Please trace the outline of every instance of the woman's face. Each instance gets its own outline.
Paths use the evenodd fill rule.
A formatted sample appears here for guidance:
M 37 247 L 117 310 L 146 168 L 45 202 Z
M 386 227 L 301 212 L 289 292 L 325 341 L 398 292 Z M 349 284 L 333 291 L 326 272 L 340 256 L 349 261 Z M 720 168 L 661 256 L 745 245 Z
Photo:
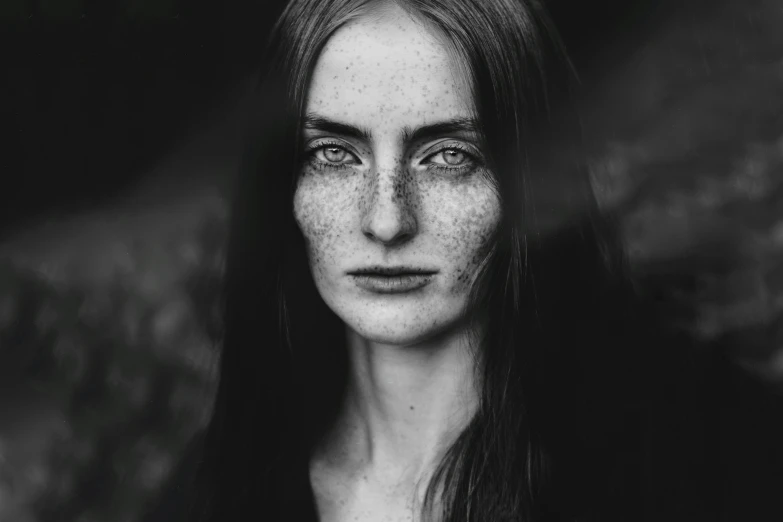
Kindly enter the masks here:
M 377 17 L 356 19 L 333 34 L 316 64 L 307 99 L 303 145 L 305 158 L 294 199 L 294 216 L 306 240 L 310 266 L 318 289 L 325 302 L 350 328 L 371 341 L 408 346 L 459 326 L 465 317 L 470 288 L 491 245 L 490 239 L 501 217 L 500 201 L 482 159 L 481 145 L 473 123 L 475 111 L 468 84 L 437 37 L 398 9 Z

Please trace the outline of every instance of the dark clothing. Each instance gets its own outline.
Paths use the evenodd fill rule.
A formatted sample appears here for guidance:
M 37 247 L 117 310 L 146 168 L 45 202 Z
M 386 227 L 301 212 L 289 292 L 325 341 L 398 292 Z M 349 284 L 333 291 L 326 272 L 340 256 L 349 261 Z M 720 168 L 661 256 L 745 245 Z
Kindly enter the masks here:
M 783 400 L 717 353 L 705 356 L 705 362 L 663 372 L 652 400 L 645 407 L 630 413 L 618 424 L 622 432 L 611 442 L 614 459 L 607 473 L 579 479 L 587 490 L 604 491 L 583 519 L 592 521 L 743 522 L 779 521 L 783 520 L 783 420 Z M 170 522 L 181 519 L 187 499 L 185 487 L 198 462 L 201 442 L 198 436 L 182 459 L 180 467 L 145 522 Z M 287 502 L 291 521 L 317 521 L 306 461 L 292 467 Z

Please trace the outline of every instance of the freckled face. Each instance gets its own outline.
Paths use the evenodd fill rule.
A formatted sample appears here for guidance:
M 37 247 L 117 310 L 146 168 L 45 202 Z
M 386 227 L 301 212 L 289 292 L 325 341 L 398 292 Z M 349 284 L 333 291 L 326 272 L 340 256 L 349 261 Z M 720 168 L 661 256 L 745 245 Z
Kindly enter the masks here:
M 458 327 L 464 319 L 471 285 L 490 246 L 490 238 L 500 219 L 500 202 L 483 163 L 479 139 L 472 125 L 475 109 L 468 87 L 439 38 L 398 9 L 375 18 L 359 18 L 340 29 L 327 43 L 316 65 L 306 104 L 307 115 L 303 137 L 304 161 L 294 199 L 294 215 L 307 243 L 309 262 L 318 291 L 326 303 L 350 328 L 371 341 L 408 346 Z M 403 267 L 427 271 L 429 276 L 362 280 L 355 272 L 376 267 Z M 392 293 L 382 289 L 399 284 Z

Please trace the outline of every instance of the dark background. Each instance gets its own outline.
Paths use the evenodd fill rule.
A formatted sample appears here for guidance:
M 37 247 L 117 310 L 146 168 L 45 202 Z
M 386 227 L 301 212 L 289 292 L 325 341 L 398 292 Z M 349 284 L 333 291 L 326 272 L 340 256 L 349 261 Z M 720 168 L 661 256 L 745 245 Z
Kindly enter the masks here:
M 27 220 L 56 209 L 75 210 L 117 195 L 135 182 L 193 126 L 203 119 L 211 106 L 247 72 L 258 57 L 276 9 L 272 2 L 146 0 L 107 1 L 103 0 L 4 0 L 0 5 L 4 81 L 0 92 L 4 141 L 2 164 L 5 182 L 13 185 L 13 189 L 2 191 L 2 230 L 6 231 Z
M 0 4 L 0 169 L 4 189 L 0 191 L 0 521 L 133 521 L 154 502 L 192 436 L 203 427 L 215 384 L 213 371 L 220 322 L 214 305 L 221 280 L 228 193 L 236 164 L 249 79 L 281 2 L 186 0 L 3 0 Z M 652 1 L 548 1 L 551 11 L 581 77 L 580 101 L 589 166 L 601 205 L 619 215 L 632 267 L 642 293 L 675 328 L 692 340 L 694 353 L 712 350 L 724 354 L 734 368 L 711 403 L 716 424 L 715 459 L 727 472 L 719 480 L 726 506 L 724 520 L 767 520 L 781 479 L 783 368 L 783 160 L 783 13 L 777 0 Z

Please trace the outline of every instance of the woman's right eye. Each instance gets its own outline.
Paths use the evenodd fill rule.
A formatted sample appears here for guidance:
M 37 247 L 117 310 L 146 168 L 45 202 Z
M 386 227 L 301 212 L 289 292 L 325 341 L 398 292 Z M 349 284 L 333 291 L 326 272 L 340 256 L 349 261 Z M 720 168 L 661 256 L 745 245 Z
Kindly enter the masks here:
M 315 161 L 325 166 L 338 168 L 359 163 L 358 158 L 342 146 L 334 144 L 324 144 L 311 149 L 311 155 Z

